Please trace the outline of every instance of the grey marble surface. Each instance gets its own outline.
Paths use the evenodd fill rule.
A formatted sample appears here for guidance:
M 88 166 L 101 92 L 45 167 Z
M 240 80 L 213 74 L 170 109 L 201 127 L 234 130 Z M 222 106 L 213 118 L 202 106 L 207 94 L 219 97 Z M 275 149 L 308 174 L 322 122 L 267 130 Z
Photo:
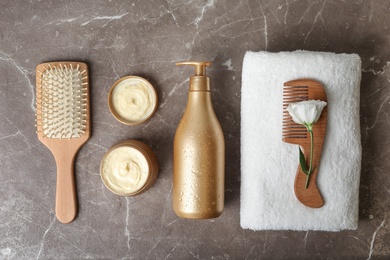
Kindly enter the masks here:
M 386 258 L 390 256 L 390 149 L 390 65 L 390 1 L 305 1 L 301 0 L 237 1 L 220 0 L 198 1 L 163 0 L 149 1 L 17 1 L 5 0 L 0 2 L 0 159 L 0 259 L 34 258 L 39 259 L 81 259 L 86 258 L 109 259 L 364 259 Z M 361 123 L 363 154 L 360 194 L 360 213 L 359 228 L 355 231 L 330 232 L 254 231 L 240 229 L 239 223 L 240 185 L 240 96 L 242 59 L 247 50 L 289 51 L 297 49 L 353 53 L 359 54 L 363 62 L 361 90 Z M 172 210 L 172 147 L 174 133 L 185 107 L 190 69 L 175 68 L 175 61 L 192 60 L 210 60 L 213 64 L 209 71 L 212 81 L 214 107 L 224 130 L 226 142 L 226 201 L 224 214 L 218 219 L 196 221 L 177 218 Z M 54 210 L 56 167 L 50 151 L 38 141 L 35 131 L 35 68 L 38 63 L 58 60 L 87 61 L 90 71 L 93 134 L 91 139 L 79 152 L 75 165 L 79 211 L 77 219 L 69 225 L 60 224 L 55 217 Z M 114 195 L 103 186 L 99 174 L 100 159 L 113 144 L 127 138 L 138 139 L 150 145 L 157 155 L 161 166 L 160 175 L 154 187 L 142 195 L 125 198 Z M 117 79 L 128 74 L 146 77 L 156 87 L 160 101 L 158 112 L 147 124 L 133 127 L 122 125 L 110 114 L 106 102 L 108 90 Z

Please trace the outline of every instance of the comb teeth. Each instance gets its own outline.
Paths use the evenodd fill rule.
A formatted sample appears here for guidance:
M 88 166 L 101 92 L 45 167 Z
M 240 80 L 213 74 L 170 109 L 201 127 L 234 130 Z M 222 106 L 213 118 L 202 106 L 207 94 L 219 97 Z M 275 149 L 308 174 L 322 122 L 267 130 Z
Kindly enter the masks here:
M 308 86 L 284 86 L 283 91 L 283 124 L 282 137 L 283 139 L 290 138 L 307 138 L 307 128 L 302 125 L 295 123 L 286 108 L 291 103 L 296 103 L 302 101 L 308 100 Z
M 64 138 L 76 138 L 81 136 L 85 131 L 87 124 L 87 95 L 88 95 L 86 70 L 80 71 L 79 64 L 74 68 L 72 64 L 60 64 L 57 66 L 53 66 L 49 63 L 47 67 L 43 66 L 43 71 L 38 71 L 40 75 L 36 75 L 41 80 L 37 80 L 37 112 L 36 116 L 38 132 L 42 132 L 44 137 L 61 139 Z

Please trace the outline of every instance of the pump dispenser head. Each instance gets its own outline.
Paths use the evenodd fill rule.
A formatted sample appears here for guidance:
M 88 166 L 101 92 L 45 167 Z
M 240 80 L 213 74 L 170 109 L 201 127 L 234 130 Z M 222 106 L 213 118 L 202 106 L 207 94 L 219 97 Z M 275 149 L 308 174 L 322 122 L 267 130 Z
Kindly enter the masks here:
M 190 78 L 190 90 L 188 91 L 210 91 L 210 79 L 206 74 L 206 67 L 211 65 L 211 62 L 193 61 L 187 61 L 185 62 L 178 62 L 177 61 L 176 66 L 194 66 L 195 68 L 195 75 Z
M 189 61 L 185 62 L 178 62 L 177 61 L 176 66 L 186 66 L 186 65 L 190 66 L 194 66 L 195 68 L 195 76 L 205 76 L 206 72 L 206 67 L 211 65 L 211 63 L 209 62 L 204 62 L 192 61 Z

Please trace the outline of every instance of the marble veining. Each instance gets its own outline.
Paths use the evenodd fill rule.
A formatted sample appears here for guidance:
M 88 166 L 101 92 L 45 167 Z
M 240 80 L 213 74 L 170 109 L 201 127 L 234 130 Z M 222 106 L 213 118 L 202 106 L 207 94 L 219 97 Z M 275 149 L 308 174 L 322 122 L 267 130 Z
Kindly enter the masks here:
M 389 128 L 390 90 L 390 1 L 270 0 L 243 1 L 217 0 L 95 1 L 5 0 L 0 3 L 0 147 L 0 198 L 0 259 L 359 259 L 390 258 L 390 179 L 388 175 L 390 138 Z M 246 51 L 290 51 L 298 49 L 359 54 L 362 60 L 361 106 L 360 111 L 363 153 L 360 193 L 359 229 L 353 231 L 331 232 L 253 231 L 241 229 L 239 225 L 240 184 L 240 106 L 242 61 Z M 186 105 L 188 86 L 188 71 L 176 68 L 175 62 L 191 59 L 212 61 L 212 65 L 207 73 L 211 76 L 213 104 L 224 131 L 226 144 L 226 197 L 225 210 L 221 217 L 211 220 L 192 221 L 177 218 L 172 209 L 172 149 L 174 133 Z M 38 141 L 35 131 L 35 68 L 39 63 L 59 60 L 87 61 L 90 71 L 92 122 L 92 138 L 79 152 L 75 165 L 79 211 L 77 219 L 69 225 L 63 225 L 56 220 L 54 210 L 56 167 L 53 155 Z M 150 145 L 157 155 L 160 165 L 160 175 L 155 185 L 145 193 L 138 196 L 125 198 L 114 195 L 103 186 L 99 174 L 100 159 L 112 145 L 126 138 L 139 139 Z M 137 75 L 147 78 L 156 88 L 159 98 L 159 108 L 153 118 L 144 125 L 126 126 L 118 123 L 108 110 L 107 95 L 110 87 L 119 77 Z

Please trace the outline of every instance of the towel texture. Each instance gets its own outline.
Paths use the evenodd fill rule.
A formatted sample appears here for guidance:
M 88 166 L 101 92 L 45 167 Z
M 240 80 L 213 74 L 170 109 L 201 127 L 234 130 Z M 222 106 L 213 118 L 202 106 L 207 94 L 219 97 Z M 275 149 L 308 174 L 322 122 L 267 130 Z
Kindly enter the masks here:
M 241 199 L 240 222 L 242 227 L 254 230 L 318 230 L 337 231 L 345 229 L 356 229 L 358 221 L 358 206 L 361 163 L 361 144 L 359 114 L 361 67 L 361 58 L 355 54 L 338 54 L 319 52 L 296 51 L 276 53 L 260 52 L 247 52 L 244 59 L 242 77 L 241 120 Z M 317 181 L 318 186 L 325 202 L 322 208 L 314 209 L 304 206 L 296 199 L 293 189 L 294 181 L 299 159 L 298 146 L 282 142 L 282 107 L 283 83 L 293 79 L 308 78 L 316 80 L 323 84 L 328 98 L 328 118 L 325 138 Z

